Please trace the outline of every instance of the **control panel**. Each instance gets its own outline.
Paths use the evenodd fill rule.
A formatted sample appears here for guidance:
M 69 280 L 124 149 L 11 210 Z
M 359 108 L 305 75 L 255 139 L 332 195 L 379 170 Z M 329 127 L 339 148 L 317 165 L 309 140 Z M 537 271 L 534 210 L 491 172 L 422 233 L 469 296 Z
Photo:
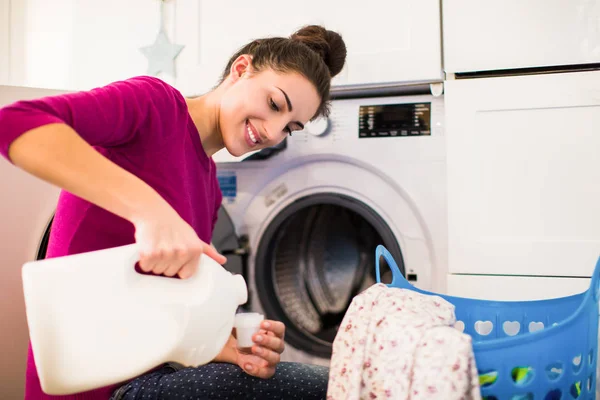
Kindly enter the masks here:
M 361 105 L 359 108 L 359 138 L 407 137 L 422 136 L 431 136 L 431 103 L 404 103 L 402 104 L 368 105 Z

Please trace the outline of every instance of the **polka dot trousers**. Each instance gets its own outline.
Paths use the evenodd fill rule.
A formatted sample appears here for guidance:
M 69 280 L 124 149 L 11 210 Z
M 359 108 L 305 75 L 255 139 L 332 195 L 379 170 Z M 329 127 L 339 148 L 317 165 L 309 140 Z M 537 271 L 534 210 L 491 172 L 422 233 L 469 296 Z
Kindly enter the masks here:
M 277 367 L 275 375 L 269 379 L 262 379 L 250 376 L 244 372 L 237 366 L 225 363 L 214 363 L 194 368 L 181 368 L 174 364 L 169 363 L 159 369 L 137 378 L 116 390 L 110 400 L 159 400 L 166 400 L 175 399 L 179 400 L 228 399 L 254 399 L 258 400 L 285 399 L 321 400 L 326 398 L 329 369 L 325 367 L 305 364 L 282 362 Z

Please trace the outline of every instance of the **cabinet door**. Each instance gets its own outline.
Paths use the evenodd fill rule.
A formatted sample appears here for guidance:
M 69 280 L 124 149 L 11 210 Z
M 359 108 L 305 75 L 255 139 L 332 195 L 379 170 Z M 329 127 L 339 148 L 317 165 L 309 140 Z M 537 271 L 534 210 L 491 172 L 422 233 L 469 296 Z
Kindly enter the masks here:
M 9 69 L 10 47 L 9 43 L 10 35 L 10 20 L 9 16 L 10 8 L 10 0 L 0 0 L 0 85 L 5 85 L 9 84 L 9 78 L 10 74 Z
M 275 35 L 288 36 L 302 25 L 316 22 L 343 34 L 348 47 L 347 68 L 335 79 L 334 84 L 366 84 L 392 82 L 440 81 L 442 77 L 439 0 L 374 0 L 367 5 L 339 0 L 326 2 L 307 0 L 296 11 L 280 1 L 262 0 L 255 2 L 221 2 L 201 0 L 178 0 L 165 3 L 164 25 L 170 40 L 185 47 L 176 60 L 176 77 L 164 74 L 158 76 L 174 85 L 187 95 L 201 94 L 215 85 L 230 56 L 241 46 L 253 38 Z M 10 8 L 10 81 L 15 85 L 74 90 L 86 89 L 147 72 L 148 62 L 139 48 L 153 44 L 160 27 L 160 2 L 143 0 L 120 1 L 110 0 L 99 2 L 92 0 L 18 0 Z
M 17 86 L 30 86 L 46 88 L 64 88 L 69 87 L 72 56 L 73 0 L 60 0 L 49 2 L 42 0 L 21 0 L 11 2 L 10 15 L 10 84 Z
M 143 75 L 147 73 L 148 61 L 139 48 L 153 44 L 160 29 L 160 1 L 136 0 L 105 0 L 101 1 L 91 0 L 77 0 L 73 2 L 72 72 L 72 83 L 78 89 L 85 89 L 138 75 Z M 167 2 L 164 15 L 165 25 L 169 39 L 173 42 L 170 23 L 172 19 L 171 11 L 174 7 Z M 174 84 L 174 77 L 161 73 L 158 77 Z
M 444 68 L 446 72 L 463 72 L 594 63 L 600 62 L 600 3 L 596 0 L 512 0 L 492 1 L 470 0 L 443 0 Z
M 224 2 L 201 0 L 177 0 L 176 5 L 176 37 L 185 39 L 189 47 L 178 59 L 178 74 L 177 85 L 188 94 L 201 93 L 214 86 L 231 55 L 239 48 L 253 39 L 268 36 L 288 36 L 305 24 L 321 24 L 330 29 L 340 32 L 344 38 L 348 49 L 347 68 L 334 80 L 334 84 L 368 84 L 390 82 L 441 81 L 440 7 L 438 0 L 373 0 L 367 3 L 363 2 L 308 0 L 303 1 L 301 6 L 274 0 L 259 0 L 251 2 Z
M 449 269 L 451 273 L 590 277 L 598 258 L 600 246 L 600 145 L 600 71 L 447 81 L 445 87 L 446 129 L 448 174 Z
M 117 0 L 107 0 L 100 2 L 92 0 L 18 0 L 11 3 L 10 64 L 11 84 L 15 85 L 73 90 L 88 89 L 132 76 L 146 74 L 147 60 L 139 49 L 154 42 L 160 26 L 160 7 L 158 1 L 132 0 L 125 2 Z

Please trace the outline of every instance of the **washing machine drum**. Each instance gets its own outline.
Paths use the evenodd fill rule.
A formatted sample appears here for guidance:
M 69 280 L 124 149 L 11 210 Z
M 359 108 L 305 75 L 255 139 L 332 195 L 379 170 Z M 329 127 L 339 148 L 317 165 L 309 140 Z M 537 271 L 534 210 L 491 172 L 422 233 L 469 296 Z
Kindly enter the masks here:
M 378 244 L 383 244 L 394 253 L 395 259 L 402 260 L 400 249 L 389 227 L 381 217 L 365 204 L 349 197 L 336 194 L 320 194 L 302 198 L 289 206 L 273 219 L 260 241 L 255 261 L 255 277 L 259 299 L 269 319 L 282 320 L 286 325 L 286 341 L 294 347 L 311 355 L 326 358 L 331 356 L 332 343 L 346 311 L 354 296 L 375 283 L 375 249 Z M 388 282 L 392 279 L 384 275 L 383 280 Z M 399 266 L 404 271 L 401 261 Z

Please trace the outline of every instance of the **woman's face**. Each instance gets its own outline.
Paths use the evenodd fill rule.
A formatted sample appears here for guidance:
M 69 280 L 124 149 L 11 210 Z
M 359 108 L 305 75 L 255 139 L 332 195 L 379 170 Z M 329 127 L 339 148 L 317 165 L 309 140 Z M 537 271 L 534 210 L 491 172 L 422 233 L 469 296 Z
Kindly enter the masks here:
M 219 124 L 224 144 L 230 154 L 240 156 L 251 151 L 273 146 L 281 142 L 286 136 L 295 131 L 302 130 L 304 126 L 315 114 L 320 104 L 320 98 L 314 85 L 302 75 L 294 72 L 279 73 L 269 68 L 253 73 L 249 56 L 242 56 L 233 64 L 229 78 L 231 82 L 222 97 L 220 107 Z

